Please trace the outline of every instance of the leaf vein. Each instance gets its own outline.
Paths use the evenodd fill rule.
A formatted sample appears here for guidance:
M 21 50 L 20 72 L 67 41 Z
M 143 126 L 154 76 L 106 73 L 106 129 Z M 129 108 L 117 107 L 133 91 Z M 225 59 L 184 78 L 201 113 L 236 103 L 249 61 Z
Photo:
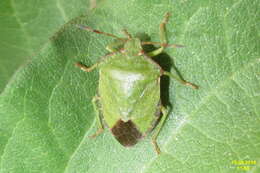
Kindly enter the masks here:
M 212 96 L 216 94 L 218 90 L 222 89 L 222 87 L 224 87 L 230 79 L 231 79 L 241 71 L 252 66 L 256 65 L 256 63 L 260 63 L 259 59 L 254 59 L 250 61 L 246 64 L 247 65 L 242 66 L 235 72 L 230 73 L 230 74 L 227 78 L 222 81 L 214 88 L 210 91 L 208 93 L 198 104 L 198 105 L 191 113 L 190 111 L 189 118 L 190 118 L 195 114 L 196 114 L 199 109 L 210 99 L 212 98 Z M 165 149 L 171 140 L 172 140 L 173 136 L 172 136 L 164 143 L 164 147 Z M 182 128 L 180 128 L 176 130 L 176 134 L 179 133 Z M 182 127 L 186 125 L 188 121 L 186 121 L 182 126 Z

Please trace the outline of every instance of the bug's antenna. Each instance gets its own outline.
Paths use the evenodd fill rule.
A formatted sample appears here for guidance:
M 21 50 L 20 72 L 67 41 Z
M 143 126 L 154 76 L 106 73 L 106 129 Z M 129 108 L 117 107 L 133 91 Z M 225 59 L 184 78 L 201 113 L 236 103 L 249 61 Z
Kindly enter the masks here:
M 108 33 L 93 29 L 87 26 L 81 25 L 76 25 L 77 28 L 78 26 L 78 28 L 92 32 L 94 32 L 98 34 L 102 34 L 108 36 L 113 37 L 120 40 L 124 40 L 125 39 L 116 36 L 112 34 Z

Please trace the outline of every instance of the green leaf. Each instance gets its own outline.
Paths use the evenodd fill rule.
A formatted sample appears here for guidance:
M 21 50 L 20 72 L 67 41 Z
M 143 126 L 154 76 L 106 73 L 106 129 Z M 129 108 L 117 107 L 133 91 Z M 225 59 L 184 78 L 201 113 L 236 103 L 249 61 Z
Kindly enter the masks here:
M 78 15 L 83 14 L 89 9 L 89 0 L 76 0 L 70 1 L 66 0 L 46 1 L 24 0 L 5 0 L 0 2 L 0 72 L 0 92 L 1 92 L 15 71 L 22 65 L 26 64 L 32 55 L 38 54 L 39 51 L 43 44 L 45 44 L 52 35 L 59 30 L 62 25 Z
M 236 172 L 243 169 L 236 161 L 252 160 L 258 163 L 245 165 L 253 172 L 259 172 L 260 152 L 259 148 L 260 140 L 260 132 L 259 128 L 260 120 L 260 84 L 259 80 L 260 68 L 258 27 L 258 11 L 260 3 L 256 0 L 224 1 L 171 1 L 167 2 L 153 1 L 137 1 L 131 0 L 123 3 L 119 0 L 105 1 L 98 9 L 86 16 L 80 17 L 68 24 L 54 37 L 43 48 L 30 64 L 16 73 L 14 79 L 7 87 L 0 97 L 0 173 L 11 172 L 56 172 L 120 173 L 130 173 L 215 172 Z M 107 130 L 95 139 L 87 138 L 97 130 L 94 112 L 91 103 L 91 98 L 97 93 L 98 77 L 98 70 L 86 74 L 74 66 L 75 62 L 81 61 L 88 65 L 94 64 L 100 57 L 106 53 L 105 46 L 113 39 L 76 28 L 74 24 L 83 24 L 107 32 L 122 36 L 121 29 L 126 28 L 131 33 L 143 32 L 149 35 L 152 41 L 159 41 L 158 27 L 163 17 L 164 13 L 169 11 L 172 15 L 167 27 L 168 42 L 183 44 L 186 48 L 178 49 L 168 49 L 164 52 L 173 60 L 178 70 L 185 79 L 200 86 L 200 90 L 195 90 L 182 86 L 175 81 L 170 80 L 169 91 L 169 101 L 173 108 L 159 136 L 158 142 L 163 153 L 158 156 L 155 152 L 148 136 L 132 148 L 123 148 Z

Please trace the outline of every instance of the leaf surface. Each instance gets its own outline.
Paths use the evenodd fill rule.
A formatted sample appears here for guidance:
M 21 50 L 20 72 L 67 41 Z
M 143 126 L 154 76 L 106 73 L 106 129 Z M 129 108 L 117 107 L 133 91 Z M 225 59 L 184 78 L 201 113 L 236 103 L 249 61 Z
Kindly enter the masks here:
M 88 0 L 75 0 L 71 1 L 65 0 L 49 0 L 45 1 L 23 0 L 5 0 L 0 2 L 0 73 L 0 92 L 2 91 L 11 77 L 18 68 L 26 64 L 29 59 L 37 54 L 38 54 L 41 48 L 48 40 L 52 36 L 60 29 L 60 27 L 71 19 L 88 11 L 90 7 Z
M 256 0 L 224 1 L 164 1 L 128 1 L 123 4 L 121 0 L 105 1 L 98 9 L 86 16 L 80 17 L 65 25 L 59 33 L 48 42 L 31 63 L 16 73 L 14 79 L 3 92 L 0 99 L 0 172 L 50 172 L 127 173 L 131 173 L 214 172 L 237 172 L 240 168 L 231 161 L 238 160 L 251 160 L 259 162 L 260 158 L 259 146 L 260 142 L 260 85 L 259 78 L 260 70 L 258 24 L 259 16 L 257 12 L 260 3 Z M 87 138 L 97 130 L 94 111 L 92 107 L 91 100 L 97 91 L 98 79 L 98 70 L 86 74 L 74 66 L 74 62 L 81 61 L 88 65 L 94 64 L 100 57 L 106 53 L 105 47 L 112 39 L 104 36 L 77 29 L 74 24 L 83 24 L 107 32 L 122 36 L 121 30 L 125 28 L 131 33 L 145 32 L 153 41 L 159 41 L 158 27 L 163 17 L 164 13 L 169 11 L 172 15 L 167 27 L 168 42 L 183 44 L 186 48 L 178 49 L 168 49 L 164 51 L 185 79 L 199 85 L 201 89 L 197 90 L 182 86 L 175 81 L 171 80 L 167 91 L 172 110 L 158 138 L 158 142 L 163 153 L 157 156 L 151 144 L 149 136 L 131 148 L 125 148 L 120 145 L 107 130 L 95 139 Z M 248 166 L 252 172 L 259 172 L 259 165 L 253 164 Z

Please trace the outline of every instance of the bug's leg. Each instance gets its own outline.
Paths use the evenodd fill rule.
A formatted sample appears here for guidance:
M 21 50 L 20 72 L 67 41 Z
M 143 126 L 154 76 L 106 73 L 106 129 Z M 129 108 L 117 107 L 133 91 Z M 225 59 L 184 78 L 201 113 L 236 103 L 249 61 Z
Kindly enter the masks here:
M 167 42 L 166 31 L 166 27 L 165 27 L 167 23 L 170 16 L 170 15 L 169 11 L 168 13 L 166 13 L 164 17 L 162 22 L 161 23 L 159 27 L 159 33 L 160 37 L 161 47 L 153 51 L 148 53 L 147 55 L 151 57 L 155 56 L 163 52 L 164 48 L 167 47 Z
M 168 48 L 170 47 L 171 48 L 181 48 L 186 47 L 184 45 L 176 44 L 167 44 L 163 47 Z M 144 41 L 140 43 L 143 45 L 160 45 L 161 47 L 162 43 L 160 42 L 154 42 L 148 41 Z
M 176 80 L 182 84 L 188 86 L 193 87 L 191 88 L 196 89 L 200 88 L 196 85 L 183 79 L 179 76 L 166 71 L 162 71 L 164 72 L 162 74 L 170 77 Z
M 131 33 L 130 35 L 126 29 L 123 29 L 122 31 L 124 35 L 126 35 L 127 38 L 124 38 L 116 39 L 111 43 L 107 46 L 106 45 L 106 49 L 110 52 L 116 52 L 123 48 L 126 41 L 132 38 Z
M 86 72 L 89 72 L 96 68 L 98 65 L 98 63 L 95 64 L 90 67 L 88 67 L 84 64 L 80 63 L 82 62 L 76 62 L 78 63 L 74 64 L 82 70 Z
M 151 52 L 150 52 L 146 54 L 150 57 L 153 57 L 158 55 L 162 53 L 164 49 L 164 47 L 161 47 Z
M 125 41 L 126 40 L 115 40 L 106 46 L 106 50 L 109 50 L 107 51 L 114 53 L 112 52 L 117 52 L 124 47 Z
M 97 120 L 98 130 L 92 135 L 88 137 L 93 138 L 94 138 L 103 132 L 104 128 L 104 126 L 103 126 L 101 117 L 100 110 L 99 106 L 97 102 L 99 101 L 99 97 L 98 96 L 94 96 L 92 100 L 93 107 L 96 114 L 96 122 Z
M 168 22 L 169 16 L 170 18 L 170 13 L 168 13 L 170 12 L 166 13 L 163 19 L 163 20 L 160 25 L 159 30 L 160 42 L 154 42 L 146 41 L 142 42 L 142 45 L 160 45 L 161 47 L 153 51 L 148 53 L 148 56 L 153 57 L 158 55 L 163 52 L 164 49 L 167 48 L 181 48 L 185 46 L 178 44 L 168 44 L 166 32 L 166 25 Z
M 96 68 L 105 61 L 105 58 L 109 57 L 122 50 L 118 50 L 120 51 L 116 51 L 106 55 L 102 57 L 100 61 L 93 65 L 89 67 L 84 64 L 80 62 L 77 62 L 75 65 L 75 66 L 80 68 L 82 70 L 86 72 L 89 72 L 95 69 Z
M 125 29 L 122 30 L 123 34 L 125 34 L 129 40 L 130 39 L 132 38 L 132 37 L 130 33 Z
M 161 104 L 160 108 L 162 113 L 162 115 L 161 119 L 158 125 L 156 126 L 155 131 L 152 137 L 152 142 L 155 148 L 157 154 L 160 154 L 161 152 L 159 147 L 157 143 L 157 138 L 160 132 L 162 127 L 163 127 L 165 121 L 168 115 L 169 110 L 163 106 Z
M 164 17 L 163 20 L 160 25 L 159 29 L 160 41 L 162 45 L 162 47 L 165 47 L 167 44 L 168 43 L 166 33 L 166 25 L 168 22 L 170 15 L 170 14 L 171 13 L 167 12 Z
M 106 46 L 106 50 L 108 50 L 110 52 L 117 52 L 121 50 L 122 49 L 123 49 L 125 42 L 129 39 L 133 37 L 128 33 L 129 32 L 125 29 L 122 30 L 123 34 L 124 34 L 128 37 L 127 38 L 117 39 L 116 38 L 113 42 Z

